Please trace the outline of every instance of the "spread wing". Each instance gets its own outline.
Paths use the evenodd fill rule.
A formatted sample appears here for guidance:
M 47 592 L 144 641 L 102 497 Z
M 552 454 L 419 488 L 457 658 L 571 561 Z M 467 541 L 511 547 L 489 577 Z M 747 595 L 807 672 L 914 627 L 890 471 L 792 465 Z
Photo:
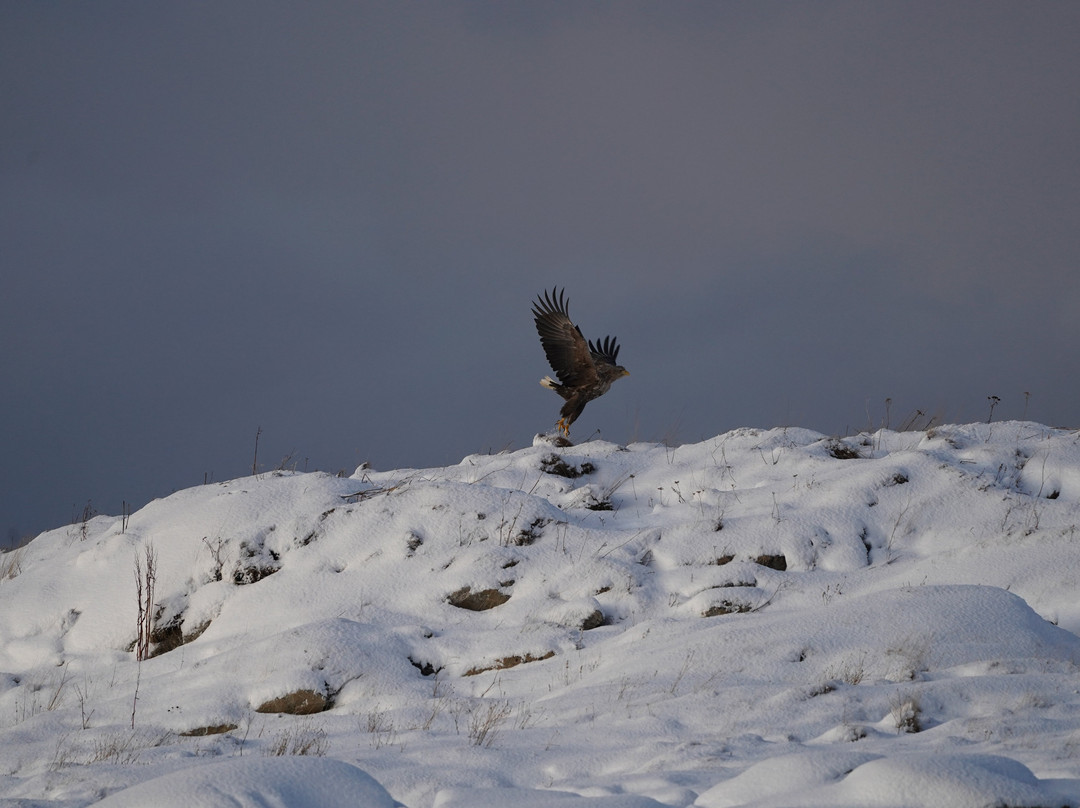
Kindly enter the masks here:
M 587 342 L 590 350 L 594 364 L 602 362 L 613 366 L 617 365 L 617 359 L 620 348 L 614 337 L 606 337 L 602 340 L 598 340 L 594 343 L 591 339 Z
M 577 387 L 596 383 L 598 378 L 592 350 L 577 326 L 573 324 L 568 315 L 565 292 L 554 288 L 551 293 L 546 292 L 532 305 L 536 327 L 544 350 L 550 365 L 561 383 L 569 387 Z

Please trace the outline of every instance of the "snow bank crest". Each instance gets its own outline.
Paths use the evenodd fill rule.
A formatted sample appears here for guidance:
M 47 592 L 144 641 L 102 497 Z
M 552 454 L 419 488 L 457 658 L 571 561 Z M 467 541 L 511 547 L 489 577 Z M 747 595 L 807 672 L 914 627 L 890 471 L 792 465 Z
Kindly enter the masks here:
M 238 805 L 287 786 L 261 773 L 269 757 L 292 753 L 297 779 L 314 778 L 413 806 L 532 804 L 531 800 L 618 806 L 898 804 L 873 784 L 920 778 L 919 804 L 973 804 L 995 790 L 1020 804 L 1080 802 L 1076 756 L 1080 612 L 1074 599 L 1080 568 L 1080 435 L 1029 423 L 941 427 L 926 433 L 881 432 L 840 439 L 798 429 L 739 430 L 688 446 L 537 441 L 519 452 L 470 456 L 454 467 L 380 472 L 365 467 L 350 478 L 278 472 L 185 490 L 123 518 L 100 517 L 35 538 L 0 584 L 0 748 L 0 796 L 88 804 L 103 794 L 198 794 L 214 777 L 241 784 Z M 137 609 L 133 562 L 150 545 L 156 556 L 150 659 L 135 659 Z

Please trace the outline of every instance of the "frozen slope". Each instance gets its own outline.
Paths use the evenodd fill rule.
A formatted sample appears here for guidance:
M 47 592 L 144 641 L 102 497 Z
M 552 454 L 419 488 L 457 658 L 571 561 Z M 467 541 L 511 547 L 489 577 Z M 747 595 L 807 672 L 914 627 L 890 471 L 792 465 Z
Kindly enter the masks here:
M 84 806 L 103 798 L 129 805 L 143 792 L 187 806 L 214 764 L 238 782 L 236 804 L 320 804 L 314 789 L 363 790 L 372 806 L 399 802 L 411 808 L 548 804 L 589 806 L 1080 805 L 1080 434 L 1014 422 L 937 428 L 928 433 L 877 432 L 839 440 L 801 429 L 739 430 L 687 446 L 588 444 L 560 448 L 544 438 L 515 453 L 472 456 L 449 468 L 379 472 L 364 467 L 348 478 L 279 472 L 194 488 L 151 503 L 128 519 L 104 517 L 43 534 L 16 555 L 0 559 L 0 805 Z M 153 568 L 151 659 L 136 661 L 139 577 L 146 598 L 148 548 Z M 310 781 L 288 774 L 297 756 L 324 759 Z

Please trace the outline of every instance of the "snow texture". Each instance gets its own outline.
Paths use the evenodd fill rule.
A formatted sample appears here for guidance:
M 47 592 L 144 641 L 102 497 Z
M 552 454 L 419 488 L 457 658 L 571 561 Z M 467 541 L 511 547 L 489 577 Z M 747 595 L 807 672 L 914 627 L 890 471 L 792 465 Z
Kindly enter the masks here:
M 100 808 L 219 808 L 226 805 L 235 808 L 392 808 L 399 805 L 369 775 L 349 764 L 324 758 L 296 756 L 283 758 L 237 758 L 173 772 L 127 788 L 97 803 Z
M 587 444 L 565 447 L 543 435 L 522 451 L 468 457 L 454 467 L 380 472 L 362 466 L 351 478 L 281 471 L 181 491 L 124 518 L 102 516 L 42 534 L 24 548 L 0 557 L 0 806 L 79 808 L 86 805 L 389 806 L 440 808 L 552 805 L 589 808 L 784 806 L 1080 806 L 1080 434 L 1022 421 L 832 438 L 803 429 L 738 430 L 689 446 Z M 149 658 L 139 661 L 138 582 L 151 592 Z

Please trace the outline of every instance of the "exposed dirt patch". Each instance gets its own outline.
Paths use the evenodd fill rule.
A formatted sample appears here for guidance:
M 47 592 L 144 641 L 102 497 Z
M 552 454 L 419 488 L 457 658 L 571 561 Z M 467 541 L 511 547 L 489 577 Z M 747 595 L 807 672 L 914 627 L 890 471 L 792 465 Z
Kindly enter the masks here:
M 521 656 L 515 655 L 502 658 L 493 665 L 473 668 L 467 671 L 464 675 L 469 676 L 476 675 L 491 670 L 502 670 L 514 667 L 518 665 L 550 658 L 556 654 L 553 650 L 538 656 L 527 654 Z
M 307 715 L 321 712 L 330 708 L 331 704 L 330 699 L 323 693 L 310 690 L 299 690 L 290 694 L 267 701 L 255 708 L 256 712 L 263 713 L 280 713 L 296 715 Z
M 785 556 L 781 555 L 762 554 L 754 559 L 754 563 L 769 568 L 779 571 L 786 571 L 787 565 Z
M 487 589 L 473 592 L 470 587 L 464 587 L 449 595 L 447 600 L 451 605 L 464 609 L 474 611 L 485 611 L 501 605 L 510 599 L 510 595 L 496 589 Z
M 152 648 L 150 656 L 154 657 L 168 652 L 182 645 L 185 641 L 182 630 L 182 614 L 178 614 L 165 624 L 155 626 L 150 635 L 150 641 Z
M 183 643 L 189 643 L 200 637 L 211 624 L 211 620 L 206 620 L 193 628 L 188 632 L 183 635 Z
M 238 728 L 237 724 L 226 723 L 228 724 L 213 725 L 194 729 L 179 733 L 181 736 L 190 737 L 199 737 L 212 735 L 223 734 L 234 730 Z

